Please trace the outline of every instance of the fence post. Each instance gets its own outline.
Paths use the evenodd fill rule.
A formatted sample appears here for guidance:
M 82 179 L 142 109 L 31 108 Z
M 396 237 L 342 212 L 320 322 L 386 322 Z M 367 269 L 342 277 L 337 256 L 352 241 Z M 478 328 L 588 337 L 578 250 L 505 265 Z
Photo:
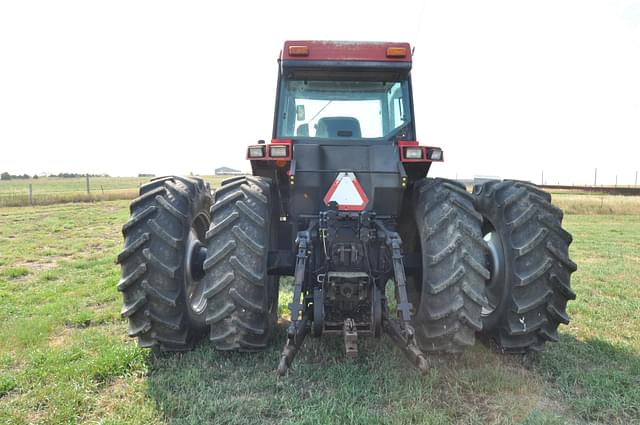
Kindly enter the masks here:
M 86 190 L 88 196 L 90 193 L 90 189 L 89 174 L 86 174 Z
M 29 203 L 32 207 L 33 205 L 33 197 L 32 184 L 30 183 L 28 187 L 29 199 Z

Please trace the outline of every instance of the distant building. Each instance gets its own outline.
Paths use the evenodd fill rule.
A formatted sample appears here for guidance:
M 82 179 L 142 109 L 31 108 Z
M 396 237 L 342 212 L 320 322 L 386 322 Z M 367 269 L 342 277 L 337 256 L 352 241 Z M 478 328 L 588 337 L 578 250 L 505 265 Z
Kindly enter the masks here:
M 244 173 L 238 170 L 227 167 L 221 167 L 214 170 L 215 175 L 240 175 L 244 174 Z
M 502 179 L 498 176 L 489 176 L 475 175 L 473 181 L 474 185 L 486 183 L 486 182 L 496 180 L 500 180 Z

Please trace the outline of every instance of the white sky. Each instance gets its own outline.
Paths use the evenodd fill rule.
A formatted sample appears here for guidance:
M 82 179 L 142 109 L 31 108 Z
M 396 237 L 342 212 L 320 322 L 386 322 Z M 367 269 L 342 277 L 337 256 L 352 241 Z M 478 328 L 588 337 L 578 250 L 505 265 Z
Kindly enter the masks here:
M 598 166 L 598 183 L 610 183 L 633 184 L 640 157 L 640 2 L 623 0 L 479 1 L 327 1 L 230 2 L 102 1 L 47 1 L 5 0 L 0 2 L 0 170 L 13 173 L 86 172 L 119 175 L 190 173 L 210 174 L 222 165 L 248 170 L 249 164 L 244 159 L 246 145 L 271 136 L 276 77 L 276 59 L 285 39 L 314 39 L 408 41 L 416 46 L 413 75 L 418 138 L 423 144 L 444 148 L 446 163 L 432 166 L 432 175 L 468 177 L 480 174 L 539 181 L 542 168 L 548 183 L 593 183 L 594 168 Z

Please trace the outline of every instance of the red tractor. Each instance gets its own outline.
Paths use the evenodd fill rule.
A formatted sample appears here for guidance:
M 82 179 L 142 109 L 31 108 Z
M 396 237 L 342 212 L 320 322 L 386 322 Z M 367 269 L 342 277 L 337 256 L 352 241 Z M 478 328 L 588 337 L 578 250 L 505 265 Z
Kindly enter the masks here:
M 530 183 L 518 181 L 493 181 L 475 186 L 471 194 L 457 181 L 426 177 L 433 162 L 443 161 L 442 149 L 417 143 L 411 80 L 411 49 L 407 43 L 286 41 L 278 63 L 278 83 L 271 143 L 260 141 L 246 149 L 253 175 L 228 178 L 212 195 L 207 182 L 195 177 L 163 177 L 141 187 L 140 196 L 131 203 L 131 219 L 124 226 L 125 248 L 117 258 L 122 267 L 123 316 L 129 318 L 129 335 L 138 338 L 140 346 L 170 351 L 189 349 L 204 332 L 217 350 L 256 351 L 266 349 L 276 332 L 279 284 L 281 276 L 293 276 L 293 296 L 289 304 L 290 322 L 278 372 L 284 375 L 306 336 L 343 335 L 347 357 L 356 355 L 358 337 L 389 334 L 419 369 L 426 369 L 425 352 L 458 352 L 473 344 L 478 334 L 492 340 L 505 352 L 539 351 L 546 341 L 557 341 L 559 323 L 567 324 L 566 302 L 576 297 L 570 286 L 570 275 L 577 268 L 567 255 L 572 236 L 561 227 L 562 211 L 550 203 L 550 195 Z M 395 303 L 387 303 L 386 288 L 392 281 Z

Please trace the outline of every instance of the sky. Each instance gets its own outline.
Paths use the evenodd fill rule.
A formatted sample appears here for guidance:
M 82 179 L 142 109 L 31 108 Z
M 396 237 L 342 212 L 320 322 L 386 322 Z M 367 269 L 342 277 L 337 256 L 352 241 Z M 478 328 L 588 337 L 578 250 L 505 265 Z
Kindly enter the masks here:
M 21 174 L 72 172 L 118 175 L 157 174 L 209 174 L 222 165 L 249 171 L 245 155 L 246 146 L 271 137 L 278 57 L 285 39 L 408 41 L 415 49 L 412 75 L 418 140 L 423 144 L 443 147 L 446 162 L 432 166 L 431 175 L 462 179 L 485 175 L 542 182 L 569 184 L 592 184 L 597 167 L 599 184 L 634 184 L 640 160 L 640 1 L 617 0 L 465 1 L 247 1 L 54 1 L 7 0 L 0 2 L 0 171 Z

